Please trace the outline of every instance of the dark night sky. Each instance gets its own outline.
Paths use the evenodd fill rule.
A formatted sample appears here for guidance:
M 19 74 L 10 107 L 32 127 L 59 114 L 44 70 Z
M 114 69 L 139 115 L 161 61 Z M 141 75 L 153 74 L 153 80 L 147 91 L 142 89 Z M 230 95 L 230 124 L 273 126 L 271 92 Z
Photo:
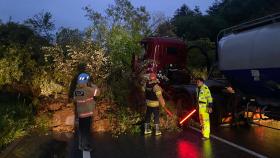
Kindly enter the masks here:
M 13 21 L 20 22 L 42 11 L 50 11 L 53 15 L 54 21 L 55 19 L 56 29 L 62 26 L 67 27 L 83 29 L 89 25 L 89 21 L 84 17 L 85 13 L 82 8 L 89 5 L 96 10 L 102 13 L 106 9 L 108 5 L 113 3 L 113 0 L 0 0 L 0 19 L 4 22 L 8 21 L 11 16 Z M 172 17 L 176 9 L 180 7 L 184 3 L 188 5 L 192 10 L 197 4 L 201 9 L 204 13 L 210 5 L 215 1 L 213 0 L 130 0 L 134 6 L 145 6 L 150 13 L 154 14 L 159 12 L 164 14 L 168 17 Z

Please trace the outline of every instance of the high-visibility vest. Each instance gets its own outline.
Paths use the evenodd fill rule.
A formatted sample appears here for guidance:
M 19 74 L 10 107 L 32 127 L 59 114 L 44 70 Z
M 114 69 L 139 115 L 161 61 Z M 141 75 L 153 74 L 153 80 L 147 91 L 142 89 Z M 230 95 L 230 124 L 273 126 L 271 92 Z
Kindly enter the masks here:
M 212 99 L 211 93 L 208 87 L 204 84 L 199 88 L 197 88 L 197 99 L 199 107 L 199 111 L 202 112 L 206 111 L 206 110 L 208 106 L 208 104 L 213 102 L 213 97 Z

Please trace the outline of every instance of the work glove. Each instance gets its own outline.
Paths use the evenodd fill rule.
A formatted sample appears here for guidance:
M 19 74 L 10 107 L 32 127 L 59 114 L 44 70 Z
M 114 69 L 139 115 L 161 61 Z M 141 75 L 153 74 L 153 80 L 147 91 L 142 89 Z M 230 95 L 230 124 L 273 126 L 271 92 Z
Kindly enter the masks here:
M 212 106 L 213 108 L 213 103 L 209 103 L 208 106 L 208 113 L 212 113 L 213 111 Z
M 212 107 L 208 107 L 208 113 L 212 113 L 213 111 Z

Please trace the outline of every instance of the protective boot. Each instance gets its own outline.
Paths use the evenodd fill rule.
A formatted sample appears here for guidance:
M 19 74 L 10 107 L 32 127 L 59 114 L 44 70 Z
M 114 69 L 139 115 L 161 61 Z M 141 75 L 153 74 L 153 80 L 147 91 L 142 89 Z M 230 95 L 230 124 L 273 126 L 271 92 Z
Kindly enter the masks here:
M 145 130 L 144 133 L 145 135 L 150 134 L 153 132 L 151 131 L 149 123 L 145 123 L 144 126 Z
M 159 128 L 159 124 L 155 124 L 155 135 L 158 136 L 156 135 L 161 135 L 162 134 Z

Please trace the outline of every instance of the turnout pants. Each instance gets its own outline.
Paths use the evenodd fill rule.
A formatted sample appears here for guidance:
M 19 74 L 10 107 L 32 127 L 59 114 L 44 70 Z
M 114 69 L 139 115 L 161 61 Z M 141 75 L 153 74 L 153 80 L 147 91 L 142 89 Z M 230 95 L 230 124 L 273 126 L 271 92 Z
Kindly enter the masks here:
M 145 118 L 145 123 L 150 123 L 151 118 L 151 114 L 155 115 L 154 116 L 154 122 L 155 124 L 159 124 L 159 107 L 151 107 L 147 106 Z
M 199 118 L 202 129 L 201 133 L 202 132 L 203 137 L 208 138 L 210 137 L 210 122 L 208 110 L 207 111 L 206 105 L 199 105 Z
M 79 132 L 80 144 L 82 147 L 89 146 L 90 146 L 91 133 L 91 129 L 92 117 L 87 117 L 83 118 L 79 118 Z

